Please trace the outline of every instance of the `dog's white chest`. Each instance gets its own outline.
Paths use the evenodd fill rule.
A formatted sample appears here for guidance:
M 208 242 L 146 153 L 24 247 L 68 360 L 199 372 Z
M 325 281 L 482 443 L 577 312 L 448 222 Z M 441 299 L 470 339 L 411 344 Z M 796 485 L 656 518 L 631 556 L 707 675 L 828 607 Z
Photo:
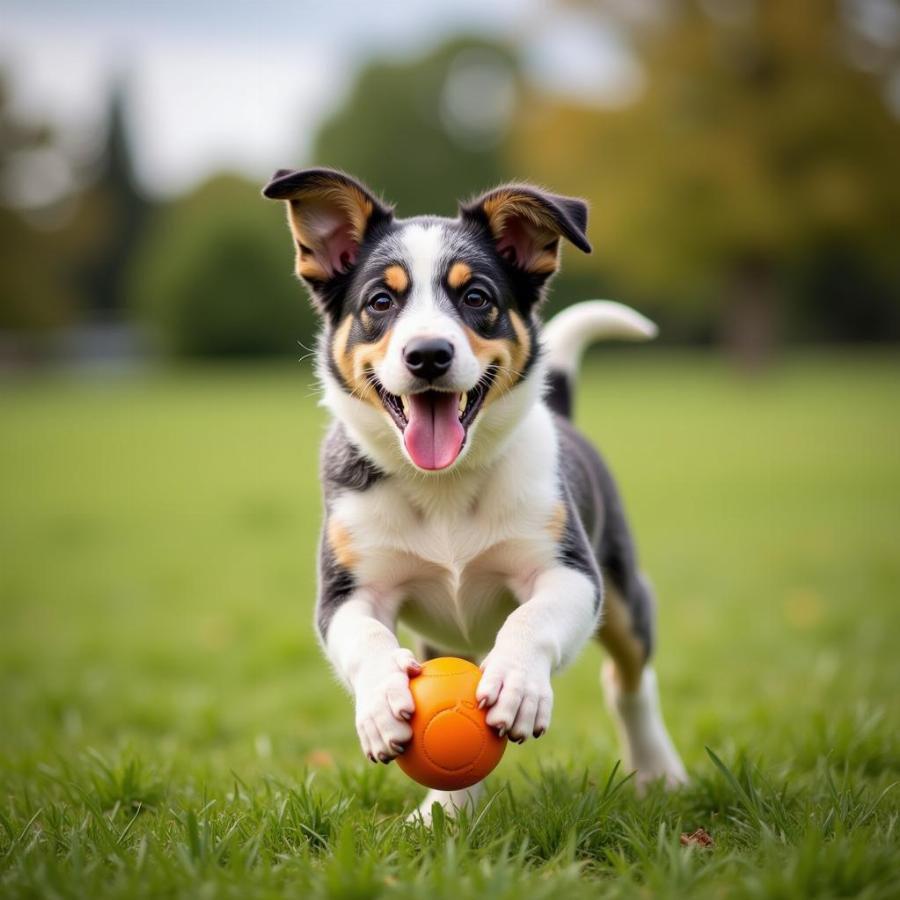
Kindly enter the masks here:
M 372 591 L 386 618 L 396 619 L 442 650 L 478 655 L 488 652 L 500 627 L 517 604 L 527 598 L 533 575 L 553 558 L 554 548 L 546 527 L 556 502 L 554 491 L 541 482 L 528 491 L 519 490 L 512 501 L 505 485 L 496 484 L 477 492 L 460 489 L 449 496 L 435 499 L 436 506 L 430 509 L 417 499 L 387 482 L 364 492 L 339 497 L 331 513 L 349 534 L 358 582 Z
M 481 655 L 489 650 L 500 627 L 518 602 L 510 582 L 510 574 L 499 561 L 492 562 L 488 553 L 485 558 L 474 560 L 462 566 L 425 563 L 400 587 L 398 599 L 399 620 L 439 649 L 458 653 Z

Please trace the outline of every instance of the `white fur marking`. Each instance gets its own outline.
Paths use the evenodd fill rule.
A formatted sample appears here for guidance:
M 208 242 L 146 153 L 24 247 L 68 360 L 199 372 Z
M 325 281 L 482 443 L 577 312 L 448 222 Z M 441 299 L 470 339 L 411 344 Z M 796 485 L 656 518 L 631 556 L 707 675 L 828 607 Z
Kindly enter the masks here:
M 482 665 L 483 675 L 476 694 L 479 701 L 490 707 L 486 721 L 515 740 L 522 741 L 541 735 L 549 726 L 553 702 L 550 675 L 572 660 L 597 627 L 598 607 L 595 587 L 587 575 L 557 564 L 537 574 L 532 583 L 529 597 L 509 616 L 497 634 L 493 648 Z
M 655 671 L 649 665 L 644 668 L 639 689 L 632 694 L 622 691 L 617 681 L 612 660 L 606 660 L 602 670 L 602 682 L 606 701 L 615 721 L 625 755 L 624 764 L 629 771 L 635 771 L 638 788 L 662 777 L 667 787 L 674 787 L 687 781 L 686 771 L 666 729 L 661 712 Z
M 547 478 L 545 473 L 556 471 L 558 450 L 551 417 L 543 405 L 533 405 L 523 421 L 510 428 L 504 403 L 516 399 L 509 395 L 487 410 L 475 444 L 473 465 L 460 468 L 451 479 L 417 475 L 408 464 L 394 478 L 374 485 L 365 492 L 348 492 L 336 500 L 331 515 L 354 535 L 354 551 L 360 560 L 355 573 L 360 583 L 376 587 L 385 609 L 386 622 L 399 606 L 401 618 L 437 645 L 463 653 L 485 653 L 492 647 L 497 631 L 516 604 L 529 598 L 534 575 L 541 569 L 555 566 L 555 546 L 546 527 L 559 500 L 556 479 Z M 501 451 L 503 439 L 529 448 L 529 453 L 505 455 Z
M 614 339 L 636 341 L 645 341 L 656 337 L 658 330 L 654 323 L 633 309 L 617 302 L 595 300 L 578 303 L 561 311 L 548 322 L 544 330 L 544 342 L 549 368 L 571 374 L 577 371 L 583 351 L 593 340 Z
M 407 720 L 414 710 L 414 702 L 408 686 L 408 673 L 417 665 L 411 651 L 400 648 L 393 631 L 382 621 L 390 616 L 370 591 L 359 590 L 336 610 L 327 632 L 326 651 L 339 676 L 351 687 L 355 698 L 357 732 L 364 754 L 374 761 L 388 762 L 396 757 L 413 735 Z
M 399 238 L 405 249 L 405 259 L 409 267 L 412 283 L 412 293 L 411 300 L 414 304 L 416 299 L 430 298 L 433 303 L 432 290 L 438 276 L 437 269 L 444 250 L 445 238 L 442 227 L 436 225 L 430 226 L 413 224 L 405 227 L 400 233 Z
M 442 227 L 436 225 L 427 227 L 415 224 L 406 226 L 400 233 L 399 240 L 404 249 L 404 259 L 411 276 L 410 293 L 405 307 L 396 322 L 384 360 L 376 369 L 376 374 L 386 389 L 392 393 L 402 395 L 409 393 L 418 380 L 409 373 L 403 358 L 404 349 L 412 339 L 427 337 L 439 337 L 448 340 L 454 346 L 454 361 L 442 383 L 447 389 L 465 392 L 473 388 L 481 376 L 480 364 L 472 352 L 458 319 L 441 306 L 436 291 L 440 290 L 441 267 L 445 254 L 446 236 Z

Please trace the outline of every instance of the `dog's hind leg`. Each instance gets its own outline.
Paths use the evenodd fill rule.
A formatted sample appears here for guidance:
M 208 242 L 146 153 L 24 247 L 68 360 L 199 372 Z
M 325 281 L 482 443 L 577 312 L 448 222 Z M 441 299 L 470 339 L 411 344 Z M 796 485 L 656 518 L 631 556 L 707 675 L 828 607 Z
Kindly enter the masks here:
M 611 657 L 603 665 L 601 679 L 607 705 L 615 721 L 623 752 L 623 762 L 628 771 L 634 771 L 639 789 L 658 779 L 663 779 L 668 787 L 674 787 L 687 781 L 685 769 L 668 734 L 661 712 L 655 673 L 648 661 L 652 647 L 653 599 L 649 582 L 641 575 L 637 574 L 629 580 L 627 597 L 607 578 L 602 623 L 596 635 Z
M 431 824 L 433 803 L 437 803 L 450 815 L 454 815 L 460 810 L 464 808 L 470 812 L 474 810 L 483 793 L 483 781 L 468 788 L 456 791 L 448 791 L 430 790 L 415 812 L 409 816 L 410 820 L 421 818 L 427 826 Z M 447 655 L 447 653 L 432 646 L 419 639 L 416 643 L 417 658 L 423 661 Z M 477 661 L 473 658 L 467 657 L 473 662 Z
M 566 451 L 562 458 L 566 471 L 566 480 L 574 497 L 580 498 L 578 507 L 584 528 L 592 543 L 597 564 L 603 579 L 604 597 L 597 637 L 612 658 L 603 666 L 602 679 L 605 696 L 620 735 L 624 765 L 634 773 L 639 786 L 660 778 L 673 786 L 686 780 L 685 771 L 668 735 L 661 714 L 655 675 L 649 663 L 653 651 L 655 608 L 651 587 L 641 573 L 633 540 L 622 501 L 611 473 L 601 458 L 585 439 L 566 425 L 560 431 Z

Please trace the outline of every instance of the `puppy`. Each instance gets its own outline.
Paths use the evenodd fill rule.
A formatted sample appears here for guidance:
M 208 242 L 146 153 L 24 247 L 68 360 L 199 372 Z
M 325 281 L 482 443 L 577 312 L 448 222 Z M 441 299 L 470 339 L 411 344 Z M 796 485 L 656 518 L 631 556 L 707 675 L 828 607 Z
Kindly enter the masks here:
M 308 287 L 323 324 L 318 349 L 318 373 L 333 420 L 321 454 L 325 513 L 320 549 L 316 627 L 326 654 L 355 699 L 356 727 L 363 752 L 372 761 L 392 761 L 410 740 L 413 703 L 407 680 L 420 669 L 416 655 L 399 645 L 394 629 L 400 622 L 421 638 L 420 655 L 457 655 L 479 660 L 483 674 L 476 694 L 490 725 L 519 743 L 547 732 L 554 702 L 550 679 L 594 636 L 610 653 L 601 682 L 620 731 L 626 763 L 640 782 L 661 778 L 671 785 L 685 781 L 685 771 L 663 725 L 651 658 L 654 614 L 651 590 L 640 570 L 618 492 L 606 464 L 569 422 L 576 366 L 584 346 L 598 337 L 649 338 L 656 332 L 651 322 L 619 304 L 591 302 L 568 308 L 542 330 L 537 315 L 549 281 L 558 268 L 561 238 L 588 253 L 586 203 L 518 184 L 501 187 L 460 206 L 457 219 L 427 216 L 402 220 L 358 180 L 333 170 L 278 171 L 263 195 L 285 201 L 296 252 L 296 272 Z M 426 820 L 435 800 L 449 810 L 476 801 L 479 787 L 457 792 L 431 792 L 421 808 Z

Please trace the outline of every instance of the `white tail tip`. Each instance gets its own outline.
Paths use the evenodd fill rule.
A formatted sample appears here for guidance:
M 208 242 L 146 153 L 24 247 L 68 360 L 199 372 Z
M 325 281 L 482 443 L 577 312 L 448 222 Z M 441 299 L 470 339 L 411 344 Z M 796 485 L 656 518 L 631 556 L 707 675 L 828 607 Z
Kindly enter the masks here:
M 544 329 L 544 343 L 550 368 L 573 373 L 577 368 L 584 349 L 592 342 L 607 339 L 633 341 L 651 340 L 657 336 L 658 328 L 652 321 L 629 307 L 614 301 L 591 300 L 576 304 L 563 310 L 553 317 Z

